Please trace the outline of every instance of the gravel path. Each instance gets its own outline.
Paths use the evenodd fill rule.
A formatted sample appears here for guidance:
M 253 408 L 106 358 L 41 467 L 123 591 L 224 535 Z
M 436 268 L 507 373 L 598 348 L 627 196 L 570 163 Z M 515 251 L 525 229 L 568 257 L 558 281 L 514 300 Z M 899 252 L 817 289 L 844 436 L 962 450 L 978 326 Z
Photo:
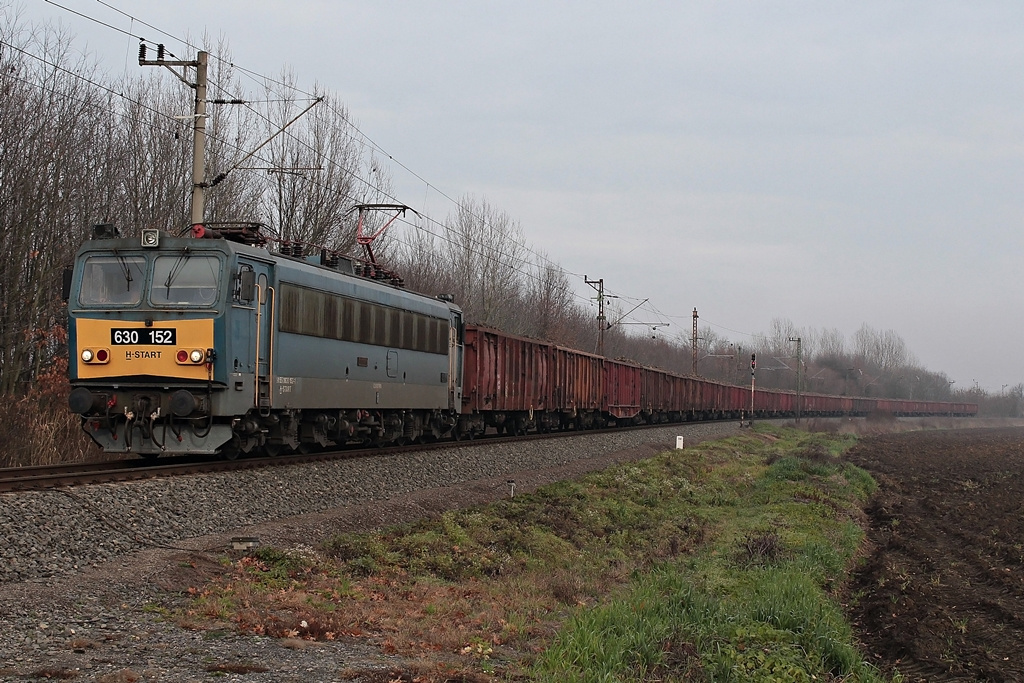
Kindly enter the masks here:
M 313 546 L 329 534 L 407 521 L 508 496 L 514 479 L 516 491 L 529 491 L 541 485 L 674 447 L 677 435 L 684 435 L 687 444 L 735 434 L 736 422 L 671 426 L 650 430 L 494 445 L 239 472 L 79 487 L 67 490 L 0 494 L 0 527 L 4 532 L 0 560 L 0 681 L 64 676 L 110 683 L 138 681 L 244 680 L 248 682 L 347 680 L 342 673 L 353 669 L 386 671 L 399 664 L 365 639 L 317 644 L 237 634 L 233 630 L 197 632 L 184 630 L 162 620 L 146 606 L 176 604 L 186 588 L 219 568 L 218 559 L 230 554 L 230 536 L 257 536 L 262 544 L 282 547 Z M 250 670 L 243 674 L 210 672 L 215 667 Z

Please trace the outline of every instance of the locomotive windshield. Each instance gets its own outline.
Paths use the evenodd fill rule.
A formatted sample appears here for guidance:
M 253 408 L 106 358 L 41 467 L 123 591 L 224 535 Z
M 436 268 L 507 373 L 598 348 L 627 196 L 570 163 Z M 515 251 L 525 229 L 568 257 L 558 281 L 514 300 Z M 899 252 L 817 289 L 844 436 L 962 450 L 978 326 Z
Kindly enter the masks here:
M 141 302 L 145 282 L 146 260 L 143 256 L 107 255 L 103 256 L 90 256 L 84 263 L 82 286 L 79 298 L 80 303 L 84 305 L 135 305 Z
M 201 256 L 184 253 L 176 256 L 161 256 L 155 259 L 151 300 L 154 305 L 210 305 L 215 301 L 217 294 L 219 260 L 213 256 Z
M 220 260 L 217 256 L 185 253 L 157 256 L 150 265 L 145 254 L 90 255 L 83 265 L 81 290 L 78 299 L 82 306 L 136 306 L 142 303 L 147 287 L 149 291 L 149 303 L 155 306 L 211 306 L 218 300 Z M 151 271 L 151 277 L 146 276 Z

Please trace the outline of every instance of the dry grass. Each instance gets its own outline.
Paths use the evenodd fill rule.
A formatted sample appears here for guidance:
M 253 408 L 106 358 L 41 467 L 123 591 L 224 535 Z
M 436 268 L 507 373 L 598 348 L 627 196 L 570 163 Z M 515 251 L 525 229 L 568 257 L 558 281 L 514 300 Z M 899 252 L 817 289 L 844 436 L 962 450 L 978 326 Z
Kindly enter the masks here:
M 428 651 L 458 666 L 463 650 L 484 641 L 492 649 L 508 645 L 527 650 L 551 634 L 545 623 L 546 616 L 569 604 L 577 605 L 582 598 L 580 580 L 567 577 L 523 576 L 511 581 L 469 581 L 454 585 L 428 579 L 416 579 L 395 570 L 355 580 L 345 595 L 336 590 L 337 579 L 327 573 L 305 572 L 290 589 L 268 591 L 240 562 L 220 586 L 197 598 L 195 609 L 186 614 L 180 624 L 209 627 L 209 620 L 229 619 L 243 630 L 296 641 L 333 641 L 355 637 L 376 639 L 385 653 L 412 656 Z M 221 601 L 220 589 L 231 590 L 230 606 Z M 537 595 L 537 586 L 548 586 L 546 591 Z
M 97 683 L 137 683 L 143 679 L 142 675 L 130 669 L 123 669 L 113 673 L 98 676 L 96 679 Z
M 82 430 L 80 417 L 69 412 L 67 400 L 71 388 L 67 378 L 67 358 L 56 360 L 46 372 L 40 376 L 28 393 L 19 397 L 10 396 L 0 402 L 0 440 L 6 445 L 0 452 L 0 467 L 12 467 L 83 461 L 100 453 Z
M 376 643 L 383 653 L 421 662 L 415 677 L 419 682 L 489 680 L 489 672 L 526 670 L 534 656 L 544 649 L 563 620 L 578 607 L 597 604 L 626 585 L 632 573 L 674 542 L 661 538 L 646 552 L 595 563 L 583 562 L 576 550 L 569 565 L 557 560 L 530 565 L 532 561 L 510 556 L 505 542 L 532 544 L 528 555 L 564 546 L 557 533 L 588 538 L 605 547 L 610 540 L 572 529 L 560 500 L 551 498 L 534 513 L 546 519 L 548 531 L 524 535 L 526 520 L 508 526 L 504 542 L 494 533 L 498 519 L 471 512 L 440 526 L 431 536 L 418 527 L 405 529 L 428 549 L 439 566 L 456 567 L 461 579 L 449 579 L 432 572 L 411 572 L 400 562 L 374 561 L 373 573 L 343 569 L 354 565 L 356 548 L 343 542 L 325 545 L 325 554 L 315 558 L 266 549 L 240 559 L 218 580 L 194 591 L 190 609 L 177 615 L 178 624 L 196 629 L 231 623 L 245 631 L 280 638 L 297 644 L 360 638 Z M 679 541 L 680 529 L 672 528 L 676 552 L 688 540 Z M 496 572 L 490 554 L 508 557 Z M 451 543 L 449 534 L 464 535 L 458 544 Z M 464 565 L 438 557 L 446 552 Z M 346 561 L 330 555 L 331 548 L 346 556 Z M 486 546 L 477 545 L 477 533 L 486 538 Z

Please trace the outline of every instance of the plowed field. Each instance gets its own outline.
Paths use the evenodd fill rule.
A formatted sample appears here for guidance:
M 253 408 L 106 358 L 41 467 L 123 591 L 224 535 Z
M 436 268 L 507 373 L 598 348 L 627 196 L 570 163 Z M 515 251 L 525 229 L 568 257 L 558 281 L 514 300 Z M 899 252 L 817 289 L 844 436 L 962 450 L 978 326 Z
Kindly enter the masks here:
M 851 461 L 872 473 L 881 485 L 870 508 L 870 553 L 851 586 L 850 617 L 872 662 L 884 670 L 898 669 L 908 681 L 1024 681 L 1024 428 L 913 432 L 873 437 L 862 442 L 848 455 Z

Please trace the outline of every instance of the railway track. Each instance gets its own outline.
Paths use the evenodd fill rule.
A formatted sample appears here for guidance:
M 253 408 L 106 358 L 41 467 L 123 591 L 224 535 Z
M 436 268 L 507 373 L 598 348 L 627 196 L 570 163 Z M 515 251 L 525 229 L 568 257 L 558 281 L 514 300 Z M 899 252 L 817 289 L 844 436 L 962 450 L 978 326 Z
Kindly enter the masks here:
M 114 460 L 84 463 L 65 463 L 50 465 L 17 467 L 0 469 L 0 492 L 51 488 L 86 484 L 149 478 L 177 473 L 185 473 L 204 464 L 198 461 L 186 462 L 175 461 L 157 465 L 146 464 L 143 460 L 136 458 L 122 460 Z
M 326 461 L 334 459 L 392 455 L 443 448 L 457 448 L 485 444 L 496 444 L 607 433 L 619 433 L 628 430 L 671 427 L 666 423 L 622 428 L 542 433 L 535 433 L 514 437 L 494 435 L 472 441 L 443 441 L 405 446 L 298 453 L 271 457 L 251 457 L 232 460 L 215 460 L 194 456 L 171 457 L 153 462 L 136 457 L 126 459 L 84 463 L 66 463 L 53 465 L 0 468 L 0 492 L 34 490 L 175 476 L 190 474 L 244 470 Z M 694 423 L 678 423 L 682 426 Z
M 139 458 L 80 464 L 64 464 L 0 469 L 0 492 L 26 490 L 34 490 L 175 476 L 190 474 L 244 470 L 327 460 L 342 457 L 354 457 L 371 453 L 382 453 L 382 448 L 371 451 L 360 451 L 328 452 L 312 454 L 296 454 L 274 457 L 257 457 L 232 460 L 215 460 L 190 457 L 172 458 L 154 463 Z

